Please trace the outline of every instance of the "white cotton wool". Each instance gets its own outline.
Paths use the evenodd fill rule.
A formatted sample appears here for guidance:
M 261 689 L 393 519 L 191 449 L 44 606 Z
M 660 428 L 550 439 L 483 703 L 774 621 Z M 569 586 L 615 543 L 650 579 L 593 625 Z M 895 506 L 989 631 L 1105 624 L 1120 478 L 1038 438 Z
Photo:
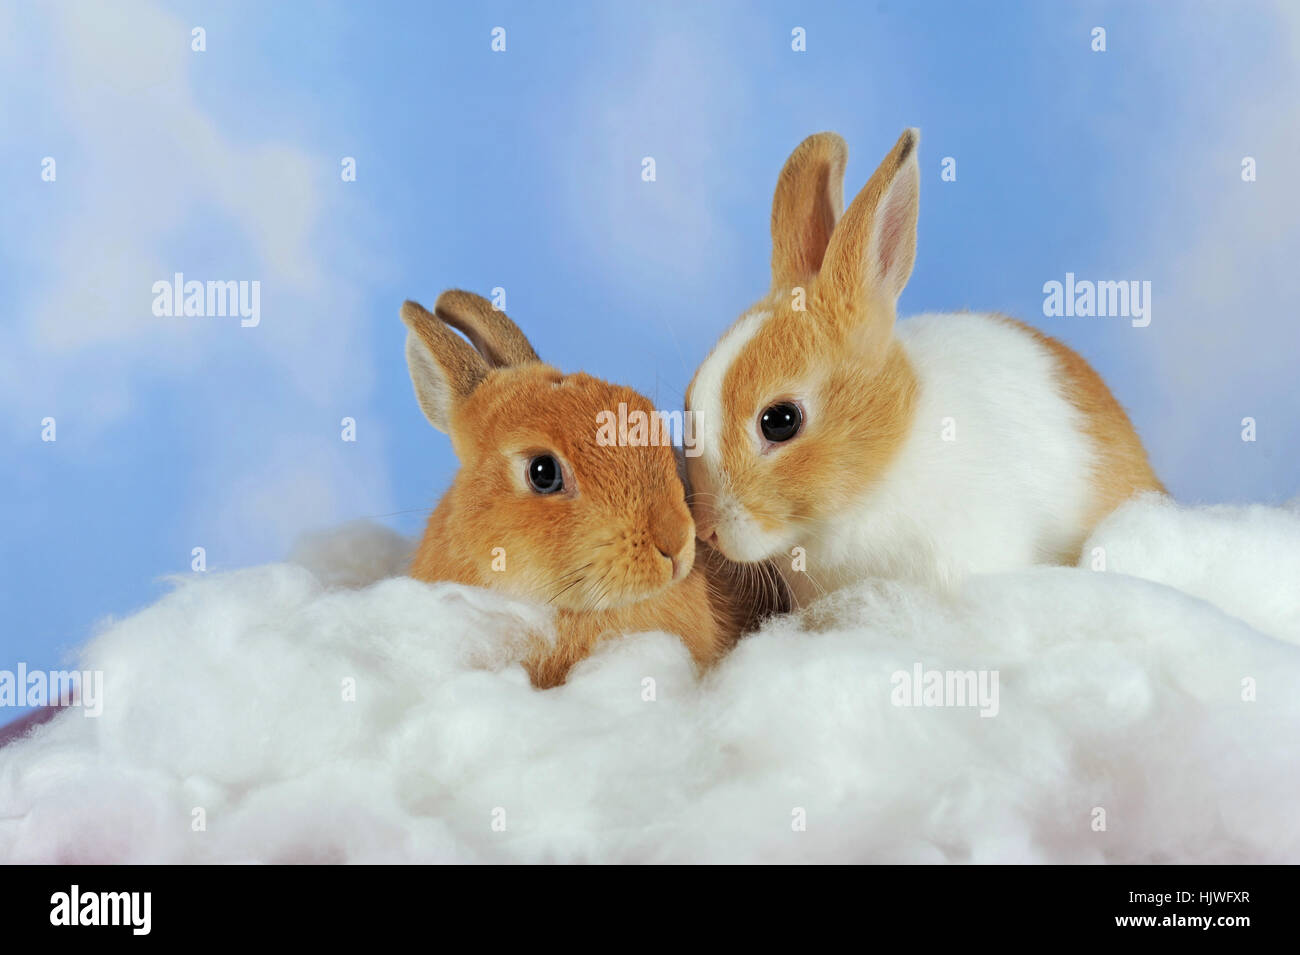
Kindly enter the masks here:
M 1085 548 L 1085 556 L 1100 548 L 1107 569 L 1165 583 L 1208 600 L 1257 628 L 1300 645 L 1300 497 L 1283 509 L 1257 505 L 1181 508 L 1166 498 L 1154 495 L 1122 506 L 1098 527 Z
M 1300 593 L 1300 514 L 1268 507 L 1184 509 L 1154 498 L 1129 504 L 1101 526 L 1088 546 L 1105 548 L 1106 569 L 1042 568 L 973 579 L 946 596 L 899 583 L 867 582 L 769 624 L 701 678 L 677 638 L 638 634 L 605 645 L 556 690 L 533 690 L 519 664 L 527 631 L 546 626 L 545 612 L 482 590 L 396 578 L 410 543 L 379 527 L 352 526 L 304 545 L 291 563 L 179 580 L 173 594 L 90 640 L 79 665 L 104 671 L 104 709 L 97 719 L 73 709 L 0 751 L 0 861 L 53 862 L 629 862 L 666 861 L 1151 862 L 1300 862 Z M 903 693 L 917 672 L 972 688 L 970 697 Z

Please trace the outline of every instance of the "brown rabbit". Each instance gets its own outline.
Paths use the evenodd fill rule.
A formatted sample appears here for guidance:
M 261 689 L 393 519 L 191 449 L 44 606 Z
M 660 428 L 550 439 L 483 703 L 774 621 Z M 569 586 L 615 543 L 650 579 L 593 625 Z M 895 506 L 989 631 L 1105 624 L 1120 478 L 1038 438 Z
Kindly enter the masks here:
M 679 635 L 699 665 L 716 661 L 767 609 L 780 609 L 781 599 L 766 577 L 732 578 L 732 565 L 698 545 L 674 449 L 669 445 L 611 446 L 598 438 L 598 414 L 620 406 L 654 414 L 652 403 L 636 392 L 580 373 L 567 375 L 542 362 L 515 323 L 480 296 L 454 289 L 439 296 L 433 315 L 414 302 L 405 302 L 400 313 L 409 330 L 405 351 L 417 398 L 429 422 L 449 435 L 462 467 L 430 518 L 410 571 L 413 577 L 486 587 L 557 607 L 555 645 L 540 640 L 526 665 L 535 686 L 552 687 L 604 637 L 658 629 Z

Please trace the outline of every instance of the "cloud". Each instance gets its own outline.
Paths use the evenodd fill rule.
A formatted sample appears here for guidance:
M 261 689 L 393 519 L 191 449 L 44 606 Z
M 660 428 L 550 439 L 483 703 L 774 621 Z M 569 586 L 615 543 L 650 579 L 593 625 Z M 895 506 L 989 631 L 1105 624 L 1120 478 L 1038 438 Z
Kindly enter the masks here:
M 53 286 L 28 295 L 25 324 L 32 346 L 49 351 L 94 349 L 112 340 L 135 339 L 141 353 L 149 351 L 149 340 L 167 335 L 149 309 L 152 281 L 185 266 L 176 239 L 188 232 L 214 230 L 248 246 L 250 277 L 300 290 L 318 285 L 322 274 L 310 238 L 323 204 L 318 191 L 317 159 L 289 143 L 244 144 L 199 105 L 192 85 L 198 53 L 190 51 L 188 25 L 147 2 L 108 5 L 93 3 L 52 5 L 44 22 L 28 22 L 22 37 L 35 48 L 48 41 L 49 61 L 37 85 L 43 108 L 59 120 L 66 145 L 57 182 L 47 187 L 72 196 L 38 231 L 53 240 L 41 253 L 52 262 Z M 220 252 L 205 251 L 198 260 L 221 260 Z M 171 335 L 167 346 L 174 348 L 181 336 Z
M 1173 180 L 1156 214 L 1155 245 L 1158 326 L 1148 352 L 1152 376 L 1163 396 L 1162 411 L 1147 438 L 1157 456 L 1178 479 L 1175 489 L 1195 498 L 1222 499 L 1230 487 L 1238 498 L 1284 498 L 1298 492 L 1300 428 L 1294 381 L 1300 275 L 1295 263 L 1300 236 L 1300 182 L 1291 171 L 1300 149 L 1300 8 L 1286 2 L 1269 7 L 1269 17 L 1249 20 L 1251 42 L 1268 44 L 1268 52 L 1227 77 L 1211 70 L 1179 86 L 1181 109 L 1192 121 L 1183 132 L 1173 166 L 1160 174 Z M 1243 442 L 1240 436 L 1243 417 L 1257 418 L 1258 442 Z M 1163 53 L 1172 65 L 1186 66 L 1186 48 L 1178 44 Z M 1258 181 L 1242 182 L 1242 159 L 1256 159 Z
M 350 212 L 338 184 L 339 157 L 284 135 L 265 140 L 250 138 L 231 114 L 214 104 L 240 62 L 221 50 L 222 35 L 208 36 L 209 52 L 191 51 L 191 24 L 150 1 L 69 3 L 29 8 L 13 19 L 15 56 L 0 68 L 0 107 L 11 113 L 28 152 L 15 198 L 24 235 L 8 237 L 5 270 L 13 280 L 13 319 L 0 333 L 0 385 L 12 441 L 29 448 L 37 421 L 54 414 L 70 442 L 65 453 L 91 456 L 99 443 L 176 440 L 169 418 L 188 418 L 193 428 L 211 428 L 205 440 L 186 441 L 193 458 L 176 460 L 174 479 L 193 487 L 247 456 L 250 434 L 260 434 L 269 458 L 283 460 L 276 448 L 308 440 L 312 431 L 338 438 L 335 424 L 344 414 L 362 418 L 371 448 L 382 447 L 383 427 L 366 413 L 373 375 L 361 280 L 363 261 L 344 230 L 329 226 Z M 293 522 L 310 511 L 316 522 L 390 509 L 382 459 L 365 453 L 347 461 L 327 454 L 289 470 L 302 478 L 291 485 L 250 465 L 246 483 L 258 475 L 259 513 L 250 513 L 221 489 L 194 508 L 259 522 L 230 530 L 282 552 L 299 529 Z M 261 324 L 243 329 L 236 317 L 157 317 L 152 313 L 153 284 L 180 273 L 188 280 L 260 282 Z M 258 116 L 270 119 L 289 108 L 270 87 L 258 105 Z M 58 162 L 56 182 L 39 182 L 39 158 L 48 153 Z M 282 493 L 278 507 L 267 496 Z
M 606 29 L 619 40 L 594 47 L 582 82 L 574 86 L 575 101 L 561 113 L 572 118 L 572 129 L 551 138 L 557 148 L 552 157 L 565 199 L 560 212 L 570 217 L 572 231 L 587 242 L 587 253 L 602 267 L 634 282 L 656 278 L 661 286 L 708 277 L 733 255 L 733 231 L 724 214 L 730 202 L 752 200 L 751 196 L 736 196 L 727 146 L 738 136 L 749 138 L 741 124 L 753 111 L 752 92 L 737 78 L 741 73 L 721 36 L 736 42 L 736 35 L 753 29 L 734 7 L 712 7 L 695 11 L 689 28 L 675 28 L 672 15 L 665 11 L 646 27 L 639 16 L 621 17 Z M 644 159 L 654 159 L 655 181 L 642 180 Z

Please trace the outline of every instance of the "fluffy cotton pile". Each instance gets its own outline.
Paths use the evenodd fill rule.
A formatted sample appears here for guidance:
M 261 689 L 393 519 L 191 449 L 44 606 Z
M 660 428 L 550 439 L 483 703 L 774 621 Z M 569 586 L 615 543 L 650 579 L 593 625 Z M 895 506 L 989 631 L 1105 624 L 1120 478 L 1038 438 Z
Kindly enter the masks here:
M 827 860 L 1019 862 L 1300 861 L 1300 512 L 1260 507 L 1192 509 L 1143 500 L 1106 521 L 1088 547 L 1103 549 L 1107 570 L 1048 568 L 976 579 L 946 598 L 898 584 L 869 583 L 767 626 L 701 679 L 677 639 L 657 633 L 608 644 L 556 690 L 534 691 L 518 665 L 520 633 L 545 621 L 539 611 L 482 591 L 395 578 L 409 543 L 377 528 L 355 528 L 311 543 L 290 563 L 184 580 L 158 604 L 106 630 L 85 647 L 80 666 L 104 672 L 104 709 L 98 720 L 71 710 L 0 752 L 0 859 L 7 861 L 626 861 Z M 893 673 L 926 669 L 998 671 L 999 710 L 894 706 Z

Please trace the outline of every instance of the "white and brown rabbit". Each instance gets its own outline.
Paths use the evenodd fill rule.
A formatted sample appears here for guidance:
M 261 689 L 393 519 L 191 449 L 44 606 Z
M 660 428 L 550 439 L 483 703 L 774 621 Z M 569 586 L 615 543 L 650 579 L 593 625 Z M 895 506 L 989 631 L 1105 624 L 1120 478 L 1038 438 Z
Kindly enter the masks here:
M 775 560 L 798 601 L 869 576 L 906 578 L 944 585 L 966 574 L 1044 563 L 1074 563 L 1092 526 L 1124 500 L 1143 491 L 1163 489 L 1125 412 L 1086 361 L 1062 343 L 1001 314 L 923 314 L 896 324 L 896 303 L 910 275 L 915 257 L 919 183 L 916 130 L 907 130 L 841 218 L 847 145 L 833 132 L 811 135 L 789 157 L 776 185 L 772 221 L 772 290 L 727 331 L 698 370 L 687 393 L 687 408 L 696 413 L 700 454 L 687 462 L 698 534 L 733 561 Z
M 607 635 L 657 630 L 679 635 L 699 665 L 711 665 L 762 612 L 763 589 L 752 575 L 733 581 L 726 561 L 697 543 L 675 452 L 671 445 L 613 446 L 599 439 L 598 415 L 620 407 L 653 415 L 653 405 L 637 392 L 582 374 L 564 374 L 540 360 L 518 326 L 479 295 L 452 290 L 438 297 L 434 315 L 409 300 L 400 313 L 409 330 L 405 351 L 417 398 L 429 422 L 449 435 L 462 467 L 432 514 L 410 570 L 415 578 L 483 586 L 555 607 L 558 639 L 552 647 L 539 640 L 526 666 L 536 686 L 554 686 Z

